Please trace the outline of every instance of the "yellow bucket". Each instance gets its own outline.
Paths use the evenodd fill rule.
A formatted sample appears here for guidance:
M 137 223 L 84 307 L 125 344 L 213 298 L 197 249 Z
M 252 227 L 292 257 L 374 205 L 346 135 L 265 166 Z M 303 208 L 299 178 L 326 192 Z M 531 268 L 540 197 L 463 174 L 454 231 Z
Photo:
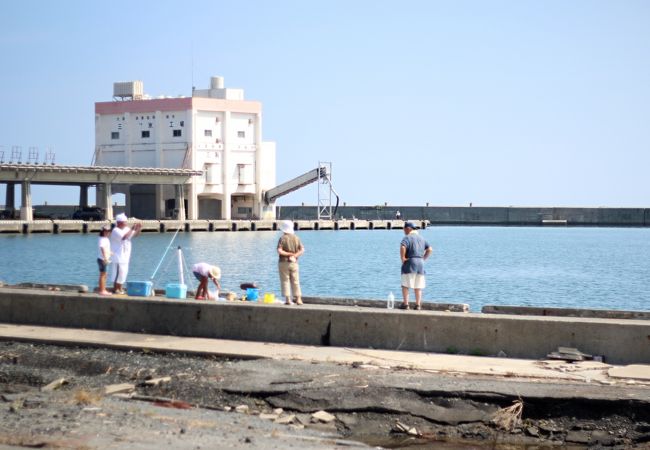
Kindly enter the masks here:
M 275 295 L 272 293 L 265 293 L 263 299 L 263 303 L 274 303 L 275 301 Z

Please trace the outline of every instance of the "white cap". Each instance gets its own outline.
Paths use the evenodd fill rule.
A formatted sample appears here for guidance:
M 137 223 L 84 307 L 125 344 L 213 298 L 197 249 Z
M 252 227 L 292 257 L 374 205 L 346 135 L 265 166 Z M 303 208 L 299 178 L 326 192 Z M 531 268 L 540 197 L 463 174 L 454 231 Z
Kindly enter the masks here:
M 293 222 L 289 220 L 286 220 L 282 222 L 280 226 L 280 230 L 284 233 L 289 234 L 294 234 L 294 227 Z
M 126 222 L 127 220 L 127 216 L 123 213 L 121 213 L 116 216 L 116 222 Z

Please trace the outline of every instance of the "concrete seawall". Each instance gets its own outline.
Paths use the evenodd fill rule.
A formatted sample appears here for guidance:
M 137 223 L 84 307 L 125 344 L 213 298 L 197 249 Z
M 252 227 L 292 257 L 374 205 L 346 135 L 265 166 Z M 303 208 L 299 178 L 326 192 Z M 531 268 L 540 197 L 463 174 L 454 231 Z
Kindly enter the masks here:
M 294 344 L 333 346 L 483 355 L 494 355 L 502 351 L 510 357 L 535 359 L 544 357 L 561 346 L 577 348 L 586 353 L 604 356 L 607 361 L 618 364 L 650 363 L 650 322 L 646 320 L 630 320 L 501 315 L 424 311 L 407 311 L 322 305 L 305 305 L 301 307 L 220 301 L 214 302 L 133 297 L 129 298 L 105 297 L 88 294 L 0 288 L 0 322 L 149 333 L 156 334 L 289 343 Z
M 619 226 L 642 227 L 650 226 L 650 208 L 584 208 L 562 207 L 459 207 L 437 206 L 399 206 L 378 205 L 374 206 L 340 206 L 336 214 L 340 218 L 371 220 L 393 220 L 398 210 L 403 219 L 423 220 L 433 225 L 497 225 L 556 226 L 560 225 L 573 226 Z M 283 206 L 277 208 L 278 218 L 300 220 L 315 219 L 317 212 L 316 206 Z
M 224 232 L 247 231 L 265 231 L 278 230 L 280 225 L 281 221 L 263 220 L 189 220 L 185 221 L 173 220 L 134 220 L 142 225 L 142 233 L 173 232 L 179 230 L 185 232 Z M 89 222 L 69 220 L 39 220 L 31 221 L 9 220 L 0 220 L 0 234 L 19 234 L 42 233 L 58 234 L 63 233 L 97 233 L 103 225 L 111 223 L 107 221 L 93 221 Z M 360 219 L 352 220 L 344 219 L 340 220 L 294 220 L 295 229 L 308 230 L 344 230 L 401 229 L 403 225 L 403 220 L 364 220 Z M 418 226 L 427 227 L 427 221 L 418 221 Z

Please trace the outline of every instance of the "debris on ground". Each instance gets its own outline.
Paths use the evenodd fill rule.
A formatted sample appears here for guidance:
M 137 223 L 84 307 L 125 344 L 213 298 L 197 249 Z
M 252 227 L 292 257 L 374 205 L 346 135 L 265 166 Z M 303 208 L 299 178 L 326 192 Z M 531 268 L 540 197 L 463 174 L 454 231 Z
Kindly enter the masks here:
M 64 378 L 60 378 L 51 382 L 45 386 L 40 389 L 44 392 L 52 391 L 59 388 L 68 383 L 68 381 Z
M 316 412 L 311 415 L 312 421 L 312 422 L 316 422 L 329 423 L 335 420 L 336 418 L 335 416 L 323 410 L 321 410 Z
M 116 384 L 105 386 L 104 391 L 105 395 L 112 395 L 117 394 L 130 393 L 135 391 L 135 385 L 130 383 L 119 383 L 121 384 Z
M 396 421 L 392 429 L 393 432 L 407 434 L 413 436 L 421 436 L 421 434 L 415 427 L 411 427 L 402 423 L 398 421 Z
M 592 360 L 593 356 L 589 354 L 584 353 L 579 350 L 575 348 L 565 347 L 558 347 L 558 350 L 550 353 L 547 356 L 547 358 L 552 359 L 559 359 L 567 361 L 577 361 Z
M 516 428 L 518 428 L 521 423 L 521 419 L 523 411 L 523 402 L 520 400 L 516 400 L 512 405 L 498 410 L 494 415 L 492 421 L 497 427 L 503 430 L 512 432 Z

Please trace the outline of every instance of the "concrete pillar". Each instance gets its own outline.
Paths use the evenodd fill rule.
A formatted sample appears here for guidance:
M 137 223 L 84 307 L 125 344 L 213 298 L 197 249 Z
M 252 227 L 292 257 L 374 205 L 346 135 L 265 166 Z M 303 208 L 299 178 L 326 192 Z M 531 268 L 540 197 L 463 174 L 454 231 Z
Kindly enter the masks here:
M 131 206 L 131 190 L 132 186 L 128 186 L 126 187 L 125 196 L 125 211 L 126 215 L 130 217 L 132 215 Z
M 20 220 L 31 221 L 33 220 L 33 214 L 31 192 L 31 185 L 30 181 L 26 180 L 22 182 L 21 195 L 21 203 Z
M 185 199 L 184 192 L 184 185 L 175 185 L 176 195 L 175 200 L 176 198 L 176 208 L 178 212 L 177 219 L 184 220 L 186 215 L 185 216 L 184 197 Z
M 187 201 L 188 205 L 187 218 L 190 220 L 198 220 L 198 196 L 196 192 L 196 185 L 193 183 L 187 185 Z
M 6 192 L 5 209 L 13 211 L 15 208 L 15 183 L 9 181 L 6 185 Z
M 164 185 L 155 185 L 155 218 L 160 219 L 164 218 L 165 214 L 164 193 Z
M 231 113 L 228 111 L 224 112 L 223 135 L 223 147 L 222 170 L 222 177 L 223 199 L 221 207 L 221 217 L 225 220 L 231 220 L 231 184 L 230 155 L 230 141 L 229 137 L 231 133 Z
M 87 207 L 88 205 L 88 192 L 89 186 L 87 185 L 80 185 L 80 189 L 79 206 L 82 207 Z
M 255 192 L 253 206 L 253 214 L 259 219 L 264 218 L 264 213 L 263 209 L 264 203 L 262 197 L 262 180 L 261 176 L 262 158 L 262 136 L 261 129 L 262 123 L 261 116 L 261 112 L 256 114 L 253 126 L 255 131 L 254 137 L 255 151 Z
M 102 192 L 103 196 L 102 200 L 103 206 L 105 210 L 105 215 L 104 219 L 112 221 L 114 218 L 113 214 L 112 199 L 112 186 L 109 182 L 102 185 Z

